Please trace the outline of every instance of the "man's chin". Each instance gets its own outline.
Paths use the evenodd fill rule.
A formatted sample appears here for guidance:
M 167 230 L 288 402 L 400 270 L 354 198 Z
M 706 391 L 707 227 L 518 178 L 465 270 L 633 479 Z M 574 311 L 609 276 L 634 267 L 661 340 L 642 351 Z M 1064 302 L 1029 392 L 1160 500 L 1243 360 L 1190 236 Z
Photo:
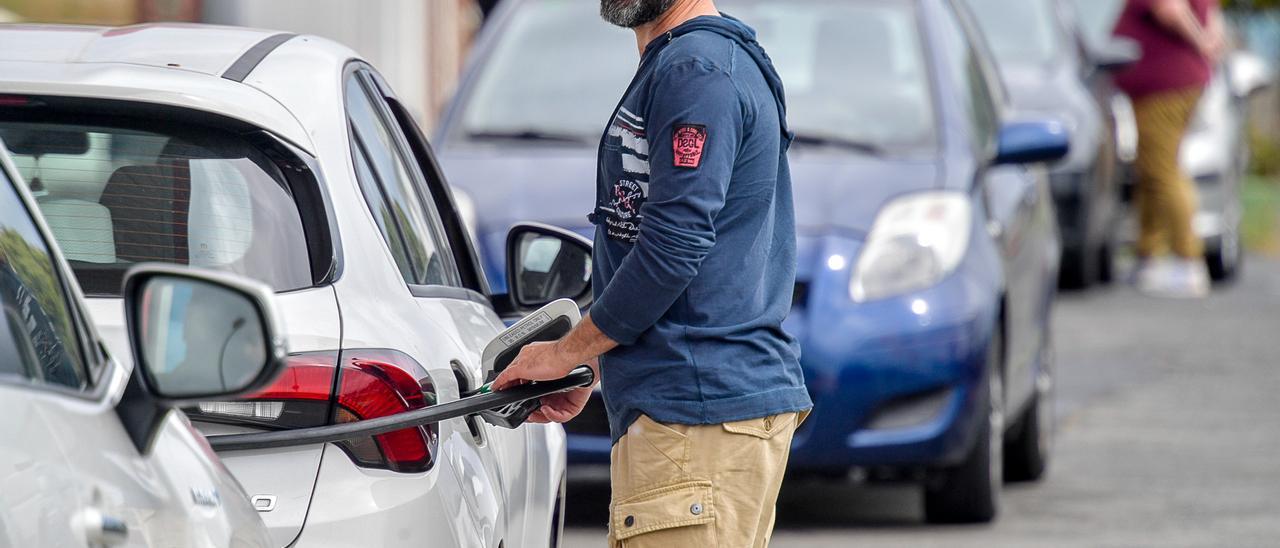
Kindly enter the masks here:
M 601 0 L 601 17 L 609 23 L 620 27 L 633 29 L 640 26 L 654 21 L 674 5 L 675 0 Z

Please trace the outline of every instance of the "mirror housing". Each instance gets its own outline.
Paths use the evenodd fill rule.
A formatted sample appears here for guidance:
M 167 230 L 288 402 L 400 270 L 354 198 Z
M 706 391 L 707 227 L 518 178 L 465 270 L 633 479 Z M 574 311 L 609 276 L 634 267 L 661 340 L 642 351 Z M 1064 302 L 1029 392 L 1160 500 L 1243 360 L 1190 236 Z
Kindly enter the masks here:
M 999 165 L 1025 164 L 1051 162 L 1064 158 L 1070 152 L 1070 140 L 1067 130 L 1059 121 L 1025 121 L 1005 124 L 999 131 L 996 156 L 993 163 Z
M 263 284 L 225 273 L 160 264 L 143 264 L 130 269 L 125 275 L 123 293 L 127 332 L 134 357 L 134 368 L 118 410 L 133 441 L 141 452 L 147 453 L 162 419 L 170 408 L 208 399 L 228 399 L 260 390 L 270 384 L 284 368 L 287 351 L 284 331 L 274 307 L 272 290 Z
M 1227 56 L 1224 62 L 1227 78 L 1232 94 L 1238 98 L 1245 99 L 1261 91 L 1274 84 L 1274 73 L 1266 60 L 1254 53 L 1245 51 L 1234 51 Z
M 1101 44 L 1097 44 L 1089 48 L 1088 54 L 1089 60 L 1097 69 L 1108 71 L 1115 71 L 1123 69 L 1137 62 L 1142 57 L 1142 49 L 1138 42 L 1131 39 L 1120 37 L 1113 37 L 1108 39 Z
M 564 229 L 540 223 L 517 223 L 508 233 L 506 249 L 506 267 L 508 294 L 504 298 L 508 301 L 507 306 L 497 308 L 521 314 L 531 312 L 560 299 L 571 299 L 581 308 L 589 307 L 592 299 L 591 285 L 592 243 L 580 235 Z

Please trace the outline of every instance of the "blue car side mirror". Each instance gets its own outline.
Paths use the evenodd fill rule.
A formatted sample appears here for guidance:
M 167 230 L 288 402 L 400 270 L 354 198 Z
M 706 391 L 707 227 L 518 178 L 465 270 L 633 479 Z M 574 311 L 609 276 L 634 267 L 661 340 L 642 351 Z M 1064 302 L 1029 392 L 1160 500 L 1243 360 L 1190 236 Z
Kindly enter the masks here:
M 998 165 L 1039 163 L 1058 160 L 1066 156 L 1070 149 L 1070 140 L 1067 130 L 1060 122 L 1053 121 L 1010 122 L 1002 127 L 998 136 L 997 151 L 994 163 Z

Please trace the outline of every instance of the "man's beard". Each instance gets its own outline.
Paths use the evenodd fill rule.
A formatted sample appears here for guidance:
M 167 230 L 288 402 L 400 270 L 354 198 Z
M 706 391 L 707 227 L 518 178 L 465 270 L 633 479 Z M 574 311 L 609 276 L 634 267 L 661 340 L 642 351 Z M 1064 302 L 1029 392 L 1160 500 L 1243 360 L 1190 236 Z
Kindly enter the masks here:
M 627 28 L 634 28 L 653 21 L 663 14 L 674 4 L 676 0 L 601 0 L 601 17 L 611 24 Z

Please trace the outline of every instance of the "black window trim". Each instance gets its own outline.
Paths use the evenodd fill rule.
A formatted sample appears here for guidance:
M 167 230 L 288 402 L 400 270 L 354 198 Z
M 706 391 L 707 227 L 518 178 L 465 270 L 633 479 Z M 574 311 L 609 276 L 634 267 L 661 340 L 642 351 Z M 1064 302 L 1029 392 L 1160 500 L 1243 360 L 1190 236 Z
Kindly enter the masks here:
M 401 102 L 394 97 L 388 97 L 388 103 L 402 128 L 416 159 L 421 163 L 420 167 L 425 176 L 424 181 L 436 202 L 436 207 L 455 256 L 455 263 L 462 278 L 462 284 L 479 295 L 490 296 L 491 292 L 476 246 L 458 213 L 451 187 L 446 181 L 429 141 Z
M 348 130 L 351 136 L 352 158 L 354 162 L 362 162 L 366 165 L 378 193 L 378 197 L 393 217 L 387 229 L 395 232 L 401 253 L 405 256 L 410 274 L 414 279 L 418 279 L 420 274 L 412 258 L 412 254 L 408 248 L 408 240 L 404 234 L 400 223 L 393 218 L 399 215 L 391 205 L 391 201 L 386 190 L 386 185 L 378 171 L 373 167 L 369 158 L 368 148 L 355 129 L 353 122 L 348 118 Z M 365 196 L 366 208 L 371 205 Z M 388 246 L 395 245 L 390 241 L 385 241 Z M 369 211 L 376 216 L 377 212 Z M 355 177 L 359 178 L 358 172 Z
M 492 308 L 491 302 L 489 298 L 471 289 L 460 287 L 437 285 L 424 285 L 410 284 L 408 287 L 412 296 L 419 298 L 427 298 L 460 300 L 471 301 Z
M 461 274 L 438 208 L 431 190 L 422 188 L 428 177 L 421 167 L 412 149 L 407 142 L 408 138 L 389 104 L 390 92 L 371 67 L 367 66 L 357 70 L 358 77 L 378 112 L 381 121 L 389 130 L 397 152 L 409 170 L 411 187 L 425 211 L 421 212 L 425 217 L 436 241 L 442 248 L 438 250 L 446 256 L 441 259 L 446 263 L 446 274 L 449 279 L 449 285 L 456 286 L 462 285 Z
M 448 266 L 446 270 L 451 285 L 406 283 L 411 295 L 421 298 L 440 298 L 473 301 L 491 307 L 486 283 L 478 286 L 485 291 L 478 291 L 467 282 L 474 282 L 475 264 L 459 262 L 452 224 L 457 222 L 451 194 L 441 194 L 428 171 L 423 168 L 422 161 L 412 142 L 421 132 L 408 132 L 400 117 L 395 111 L 400 105 L 387 89 L 379 74 L 366 62 L 352 58 L 344 69 L 342 79 L 344 117 L 347 121 L 353 164 L 357 136 L 350 122 L 346 93 L 348 81 L 353 77 L 378 112 L 381 121 L 390 131 L 398 152 L 410 171 L 411 185 L 420 203 L 429 210 L 423 212 L 430 224 L 434 241 Z M 380 193 L 386 194 L 379 176 L 375 174 Z M 464 270 L 462 264 L 469 264 L 471 272 Z M 423 184 L 430 195 L 424 197 Z M 448 209 L 441 207 L 442 203 L 448 204 Z M 468 274 L 473 280 L 465 279 Z M 380 97 L 384 101 L 374 101 Z

